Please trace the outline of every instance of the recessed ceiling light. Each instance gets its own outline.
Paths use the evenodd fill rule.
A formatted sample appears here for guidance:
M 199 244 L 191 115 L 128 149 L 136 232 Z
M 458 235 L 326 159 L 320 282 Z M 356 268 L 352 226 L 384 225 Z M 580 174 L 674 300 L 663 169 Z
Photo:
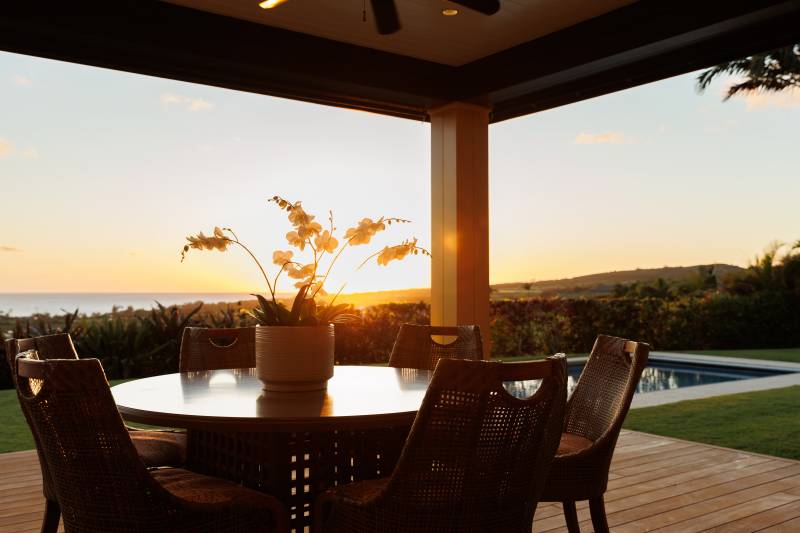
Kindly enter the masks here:
M 443 9 L 442 11 L 442 15 L 447 16 L 454 16 L 458 14 L 460 12 L 456 9 L 453 9 L 449 8 L 447 9 Z
M 263 9 L 271 9 L 276 7 L 287 1 L 288 0 L 264 0 L 257 5 Z

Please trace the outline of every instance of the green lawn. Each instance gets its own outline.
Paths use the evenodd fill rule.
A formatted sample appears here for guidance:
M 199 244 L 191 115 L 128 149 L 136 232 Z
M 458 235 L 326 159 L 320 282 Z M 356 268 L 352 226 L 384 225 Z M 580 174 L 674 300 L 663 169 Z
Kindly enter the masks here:
M 21 412 L 15 390 L 0 390 L 0 453 L 29 449 L 34 448 L 34 442 L 26 422 Z
M 31 449 L 35 447 L 33 439 L 29 429 L 20 409 L 15 390 L 11 389 L 9 390 L 0 390 L 0 453 Z M 127 380 L 111 380 L 112 385 L 126 381 Z M 136 425 L 138 427 L 144 427 L 146 426 Z
M 800 386 L 723 396 L 631 410 L 624 425 L 628 429 L 743 450 L 800 460 Z
M 739 358 L 745 358 L 791 362 L 800 363 L 800 348 L 786 348 L 784 349 L 762 349 L 740 350 L 689 350 L 681 352 L 682 353 L 705 355 L 714 355 Z

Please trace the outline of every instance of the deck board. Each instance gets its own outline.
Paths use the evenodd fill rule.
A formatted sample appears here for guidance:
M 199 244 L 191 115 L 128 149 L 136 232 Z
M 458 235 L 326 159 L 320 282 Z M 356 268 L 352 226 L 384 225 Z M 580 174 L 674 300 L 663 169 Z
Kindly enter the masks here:
M 612 464 L 606 503 L 609 523 L 613 532 L 664 531 L 764 532 L 775 533 L 800 531 L 800 462 L 633 432 L 623 431 Z M 0 533 L 22 533 L 39 531 L 44 507 L 37 456 L 34 451 L 0 454 Z M 538 506 L 534 526 L 536 532 L 560 533 L 566 531 L 560 503 L 543 502 Z M 579 501 L 577 508 L 582 532 L 589 533 L 592 529 L 587 503 Z

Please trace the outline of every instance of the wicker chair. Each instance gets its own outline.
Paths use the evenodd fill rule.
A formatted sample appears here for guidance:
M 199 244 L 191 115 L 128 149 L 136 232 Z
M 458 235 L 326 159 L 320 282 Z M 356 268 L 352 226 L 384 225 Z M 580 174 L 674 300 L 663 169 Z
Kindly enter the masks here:
M 139 457 L 117 410 L 101 365 L 97 359 L 36 360 L 36 351 L 29 351 L 19 355 L 16 360 L 19 400 L 23 406 L 50 473 L 67 532 L 102 531 L 126 532 L 263 531 L 285 531 L 289 520 L 285 510 L 273 497 L 225 481 L 174 468 L 148 469 Z
M 608 532 L 603 495 L 606 491 L 609 469 L 616 442 L 643 370 L 647 363 L 650 348 L 648 344 L 634 342 L 601 334 L 597 339 L 577 385 L 567 403 L 563 433 L 542 497 L 542 501 L 558 501 L 562 503 L 569 533 L 580 532 L 575 505 L 576 501 L 589 500 L 591 519 L 596 533 Z
M 558 443 L 566 396 L 566 366 L 563 354 L 544 361 L 525 363 L 506 363 L 444 359 L 439 362 L 400 458 L 391 477 L 342 485 L 326 491 L 317 501 L 315 517 L 318 530 L 341 532 L 419 532 L 448 531 L 471 532 L 530 532 L 537 502 Z M 532 397 L 525 399 L 513 398 L 503 387 L 503 381 L 541 379 L 543 383 Z
M 449 327 L 403 324 L 397 336 L 390 355 L 389 366 L 399 368 L 413 368 L 427 370 L 434 370 L 439 360 L 443 358 L 479 360 L 484 356 L 479 327 L 475 325 Z M 449 344 L 440 344 L 433 339 L 432 335 L 439 336 L 457 336 L 456 340 Z
M 251 327 L 243 328 L 200 328 L 188 327 L 184 329 L 181 343 L 179 368 L 180 372 L 238 368 L 250 368 L 255 366 L 255 328 Z
M 147 467 L 170 466 L 180 466 L 185 462 L 186 438 L 185 433 L 128 428 L 134 445 L 140 457 Z M 5 345 L 7 361 L 11 369 L 12 378 L 16 381 L 14 360 L 19 353 L 36 349 L 38 359 L 79 359 L 69 334 L 54 334 L 35 338 L 7 340 Z M 34 439 L 39 457 L 43 483 L 43 491 L 45 498 L 45 513 L 43 519 L 42 532 L 57 532 L 60 515 L 60 510 L 51 478 L 39 442 L 34 432 Z M 23 412 L 30 425 L 29 415 L 23 404 Z

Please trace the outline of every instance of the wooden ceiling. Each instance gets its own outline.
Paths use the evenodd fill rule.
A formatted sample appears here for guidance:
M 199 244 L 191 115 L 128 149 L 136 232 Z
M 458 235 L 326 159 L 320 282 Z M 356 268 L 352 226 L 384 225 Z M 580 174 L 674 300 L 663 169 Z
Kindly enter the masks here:
M 491 121 L 500 121 L 695 70 L 717 62 L 800 41 L 800 0 L 727 0 L 723 2 L 698 2 L 694 0 L 642 0 L 487 55 L 478 48 L 458 48 L 448 60 L 416 52 L 378 49 L 377 45 L 359 45 L 155 0 L 80 0 L 44 5 L 26 0 L 6 0 L 0 9 L 0 50 L 8 51 L 234 89 L 427 121 L 429 109 L 451 101 L 467 101 L 491 107 Z M 573 5 L 570 0 L 530 0 L 533 5 Z M 402 32 L 412 31 L 418 20 L 404 16 Z M 502 9 L 525 0 L 501 0 Z M 291 0 L 308 6 L 313 0 Z M 416 4 L 425 0 L 397 0 Z
M 487 16 L 443 0 L 397 0 L 396 5 L 403 28 L 393 35 L 378 35 L 374 24 L 369 1 L 355 0 L 289 0 L 271 10 L 259 9 L 257 0 L 166 0 L 172 3 L 199 10 L 369 48 L 452 66 L 460 66 L 609 12 L 631 3 L 636 0 L 504 0 L 500 11 L 494 15 Z M 458 15 L 446 17 L 441 13 L 444 7 L 458 9 Z M 361 17 L 366 7 L 366 21 Z

